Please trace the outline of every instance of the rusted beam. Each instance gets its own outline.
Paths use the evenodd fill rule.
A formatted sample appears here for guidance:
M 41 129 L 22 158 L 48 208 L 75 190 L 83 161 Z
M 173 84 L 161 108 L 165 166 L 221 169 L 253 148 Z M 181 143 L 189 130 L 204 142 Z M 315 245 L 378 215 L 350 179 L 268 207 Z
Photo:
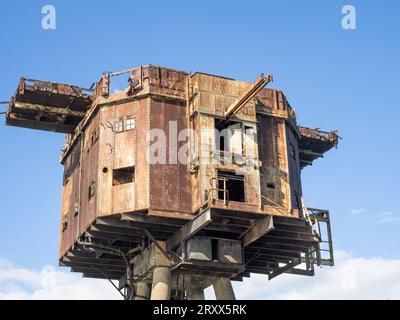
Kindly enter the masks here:
M 269 215 L 258 221 L 257 221 L 247 234 L 244 235 L 243 240 L 243 244 L 245 247 L 254 242 L 266 234 L 274 229 L 273 221 L 273 217 Z
M 308 276 L 314 276 L 315 273 L 314 270 L 306 270 L 295 268 L 294 268 L 286 271 L 285 273 L 297 275 Z
M 261 89 L 270 82 L 273 81 L 272 75 L 268 75 L 266 78 L 262 73 L 249 87 L 238 99 L 225 110 L 225 116 L 226 120 L 230 119 L 233 116 L 243 108 Z
M 271 280 L 276 277 L 282 274 L 283 273 L 288 273 L 289 271 L 295 267 L 300 264 L 301 260 L 296 258 L 291 262 L 287 264 L 287 265 L 277 269 L 268 274 L 268 279 Z
M 14 111 L 22 111 L 26 110 L 33 111 L 43 112 L 43 114 L 53 114 L 62 115 L 73 116 L 82 118 L 85 116 L 85 112 L 76 111 L 65 108 L 60 108 L 38 104 L 29 103 L 21 102 L 15 102 L 15 103 L 12 107 L 13 112 Z
M 72 134 L 77 126 L 73 125 L 57 125 L 57 122 L 38 121 L 22 117 L 18 117 L 14 114 L 15 115 L 10 114 L 6 119 L 6 124 L 12 126 L 27 128 L 36 129 L 40 128 L 40 130 L 63 133 L 68 133 Z
M 307 155 L 318 158 L 323 158 L 323 154 L 321 153 L 315 152 L 311 150 L 307 149 L 299 149 L 299 153 L 306 155 Z
M 198 215 L 166 240 L 166 248 L 167 252 L 173 249 L 179 245 L 183 241 L 191 237 L 197 232 L 206 226 L 211 222 L 211 210 L 213 210 L 209 208 L 202 213 Z

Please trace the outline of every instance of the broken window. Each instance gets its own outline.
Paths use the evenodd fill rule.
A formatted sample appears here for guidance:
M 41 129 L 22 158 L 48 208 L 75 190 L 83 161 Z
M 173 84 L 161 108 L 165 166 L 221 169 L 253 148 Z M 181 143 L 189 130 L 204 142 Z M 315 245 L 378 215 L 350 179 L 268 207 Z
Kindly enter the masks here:
M 267 188 L 270 189 L 275 189 L 275 183 L 267 183 Z
M 240 175 L 237 175 L 233 172 L 228 171 L 224 171 L 218 170 L 218 199 L 228 201 L 245 202 L 244 176 Z
M 228 152 L 236 154 L 243 154 L 243 131 L 242 124 L 238 122 L 219 120 L 215 119 L 216 139 L 216 149 L 224 152 Z
M 135 128 L 135 118 L 131 116 L 130 116 L 126 118 L 125 127 L 127 131 L 130 130 L 136 129 Z
M 98 141 L 99 137 L 100 131 L 99 127 L 96 127 L 93 131 L 91 137 L 91 144 L 92 146 Z
M 67 229 L 68 225 L 68 218 L 66 214 L 64 216 L 63 214 L 62 223 L 62 230 L 63 232 Z
M 89 185 L 88 196 L 89 200 L 90 199 L 95 195 L 96 191 L 96 181 L 94 180 L 93 179 Z
M 75 201 L 74 210 L 74 216 L 77 216 L 79 213 L 80 204 L 79 201 Z
M 114 127 L 114 132 L 118 133 L 123 132 L 124 128 L 123 127 L 123 122 L 124 124 L 123 118 L 120 118 L 115 122 Z
M 127 167 L 113 170 L 113 185 L 119 185 L 134 182 L 134 175 L 135 171 L 133 166 L 131 167 Z

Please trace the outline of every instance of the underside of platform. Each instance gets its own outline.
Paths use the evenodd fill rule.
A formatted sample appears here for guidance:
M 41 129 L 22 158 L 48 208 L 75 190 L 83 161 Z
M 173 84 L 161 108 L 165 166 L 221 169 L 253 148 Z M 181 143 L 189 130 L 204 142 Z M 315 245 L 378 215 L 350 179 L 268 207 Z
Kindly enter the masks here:
M 299 144 L 300 165 L 302 169 L 303 168 L 308 165 L 312 165 L 313 161 L 319 158 L 322 158 L 325 153 L 338 145 L 338 141 L 340 138 L 335 131 L 328 132 L 317 129 L 312 129 L 298 126 L 301 137 Z
M 210 208 L 206 218 L 198 216 L 201 221 L 158 216 L 150 213 L 127 213 L 97 219 L 74 245 L 60 260 L 60 264 L 71 268 L 73 272 L 80 272 L 86 277 L 97 278 L 120 279 L 125 273 L 127 269 L 126 261 L 130 261 L 138 248 L 152 241 L 164 241 L 170 245 L 171 258 L 176 260 L 178 250 L 173 250 L 175 241 L 179 243 L 186 240 L 185 233 L 198 237 L 205 237 L 215 239 L 225 239 L 240 240 L 244 242 L 243 264 L 237 265 L 229 263 L 194 261 L 180 257 L 173 271 L 206 276 L 227 275 L 234 280 L 241 280 L 253 273 L 265 274 L 272 278 L 282 273 L 295 273 L 305 275 L 313 275 L 313 269 L 302 270 L 294 268 L 306 260 L 307 255 L 319 248 L 320 238 L 315 235 L 309 222 L 303 219 L 281 216 L 270 216 L 265 214 Z M 258 225 L 267 218 L 271 218 L 273 222 L 273 228 L 266 230 L 264 236 Z
M 86 89 L 67 84 L 56 83 L 22 78 L 19 83 L 15 96 L 11 99 L 6 117 L 6 124 L 14 126 L 63 133 L 73 133 L 75 128 L 83 118 L 92 102 L 92 93 L 90 89 Z

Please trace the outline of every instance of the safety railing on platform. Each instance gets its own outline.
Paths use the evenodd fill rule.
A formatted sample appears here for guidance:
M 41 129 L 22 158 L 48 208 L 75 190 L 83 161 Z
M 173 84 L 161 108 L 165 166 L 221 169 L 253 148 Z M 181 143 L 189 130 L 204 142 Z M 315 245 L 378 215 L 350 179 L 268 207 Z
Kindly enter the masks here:
M 305 208 L 305 217 L 311 226 L 314 234 L 320 239 L 319 246 L 314 247 L 310 254 L 311 262 L 316 263 L 319 267 L 320 265 L 333 266 L 334 264 L 334 257 L 331 227 L 329 211 L 320 209 L 312 208 Z

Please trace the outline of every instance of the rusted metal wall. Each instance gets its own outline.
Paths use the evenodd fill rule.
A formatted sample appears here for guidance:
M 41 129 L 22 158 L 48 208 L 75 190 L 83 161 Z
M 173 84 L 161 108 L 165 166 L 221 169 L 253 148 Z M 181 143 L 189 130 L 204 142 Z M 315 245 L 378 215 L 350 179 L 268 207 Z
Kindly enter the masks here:
M 138 101 L 136 116 L 136 136 L 138 137 L 136 141 L 136 168 L 135 172 L 136 176 L 135 180 L 136 190 L 135 200 L 136 204 L 135 210 L 139 210 L 149 208 L 150 204 L 150 192 L 149 188 L 150 172 L 146 152 L 148 143 L 146 137 L 150 127 L 150 106 L 151 104 L 150 97 L 142 100 Z
M 301 214 L 302 204 L 302 200 L 301 202 L 302 194 L 301 183 L 300 170 L 299 149 L 298 140 L 292 130 L 288 126 L 286 130 L 287 144 L 288 156 L 289 174 L 289 178 L 291 194 L 291 205 L 292 209 L 297 209 Z
M 246 83 L 222 77 L 218 77 L 201 73 L 197 73 L 192 77 L 193 90 L 197 97 L 193 103 L 193 107 L 194 111 L 199 113 L 199 127 L 200 142 L 199 146 L 200 154 L 200 166 L 199 170 L 200 180 L 198 187 L 203 202 L 206 201 L 206 196 L 213 198 L 215 206 L 227 207 L 238 210 L 242 210 L 259 211 L 260 195 L 258 165 L 258 151 L 256 145 L 243 135 L 243 140 L 237 141 L 238 143 L 232 149 L 233 152 L 241 152 L 243 147 L 243 154 L 245 158 L 249 156 L 254 164 L 254 167 L 244 175 L 245 194 L 246 202 L 242 203 L 231 201 L 225 204 L 221 201 L 217 200 L 216 191 L 212 191 L 212 195 L 207 192 L 214 189 L 218 170 L 224 170 L 232 172 L 240 172 L 241 166 L 234 163 L 214 161 L 220 152 L 216 149 L 216 141 L 213 131 L 215 127 L 215 122 L 223 118 L 227 107 L 235 101 L 248 86 L 248 83 Z M 252 129 L 257 133 L 256 120 L 256 108 L 255 103 L 251 100 L 243 109 L 238 112 L 233 120 L 240 122 L 242 125 Z
M 199 151 L 194 149 L 196 145 L 196 147 L 200 146 L 200 118 L 198 114 L 195 114 L 192 118 L 191 124 L 191 128 L 195 133 L 195 137 L 193 137 L 192 154 L 192 165 L 193 169 L 191 175 L 190 174 L 192 190 L 191 194 L 192 204 L 192 211 L 194 212 L 201 207 L 203 200 L 200 188 L 200 171 L 198 170 L 201 161 L 199 155 Z M 193 154 L 195 150 L 197 154 Z
M 209 114 L 218 117 L 223 117 L 226 108 L 236 100 L 244 90 L 248 87 L 248 83 L 226 78 L 200 73 L 195 73 L 191 79 L 194 91 L 198 96 L 197 112 L 198 111 L 205 114 Z M 255 102 L 249 102 L 245 107 L 236 114 L 236 118 L 245 121 L 255 121 Z
M 114 111 L 114 106 L 100 108 L 100 129 L 99 152 L 98 182 L 98 216 L 108 215 L 112 213 L 113 207 L 113 188 L 112 184 L 114 161 L 115 146 L 114 139 L 114 124 L 115 120 Z
M 97 187 L 98 185 L 97 176 L 99 145 L 98 141 L 98 131 L 99 117 L 97 113 L 87 128 L 81 134 L 78 142 L 74 144 L 64 164 L 64 179 L 62 199 L 61 225 L 60 246 L 60 256 L 66 252 L 72 245 L 81 232 L 83 232 L 96 216 L 96 209 Z M 95 191 L 93 195 L 89 198 L 89 185 L 94 185 Z
M 97 177 L 98 167 L 99 145 L 99 140 L 98 135 L 99 131 L 99 113 L 96 113 L 92 120 L 86 128 L 84 132 L 84 140 L 83 151 L 81 157 L 82 173 L 80 193 L 81 199 L 79 218 L 79 228 L 80 232 L 86 229 L 91 222 L 95 219 L 97 210 L 98 181 Z M 95 190 L 93 196 L 89 197 L 89 185 L 94 184 Z
M 125 129 L 127 117 L 132 117 L 135 119 L 136 115 L 137 103 L 136 101 L 126 103 L 113 106 L 114 110 L 114 123 L 120 119 L 123 123 L 124 127 L 124 131 L 120 133 L 114 132 L 114 164 L 113 169 L 125 168 L 135 166 L 136 140 L 136 129 L 130 130 Z M 112 194 L 113 200 L 113 208 L 112 212 L 116 213 L 133 210 L 135 206 L 135 182 L 123 184 L 113 186 Z
M 101 108 L 100 115 L 100 143 L 98 177 L 99 183 L 98 206 L 98 215 L 101 216 L 124 212 L 128 212 L 148 207 L 148 182 L 147 184 L 148 171 L 146 155 L 146 138 L 148 123 L 148 99 L 142 99 L 108 106 Z M 113 174 L 113 170 L 127 167 L 134 167 L 134 181 L 126 184 L 114 185 L 112 180 Z M 117 121 L 122 121 L 126 127 L 126 118 L 134 118 L 135 125 L 133 129 L 128 130 L 124 128 L 123 132 L 116 132 L 115 125 Z
M 283 120 L 260 114 L 258 116 L 258 143 L 259 155 L 262 165 L 260 172 L 260 185 L 262 195 L 267 198 L 267 199 L 263 198 L 263 205 L 273 205 L 273 202 L 266 200 L 269 199 L 281 206 L 289 209 L 289 185 L 285 133 L 285 124 Z
M 153 210 L 184 212 L 192 213 L 191 192 L 191 180 L 187 165 L 180 163 L 177 152 L 186 142 L 184 141 L 172 141 L 176 139 L 169 139 L 170 134 L 173 134 L 173 126 L 176 125 L 177 134 L 187 127 L 185 104 L 177 102 L 171 102 L 164 99 L 151 99 L 150 114 L 150 125 L 151 129 L 160 129 L 165 133 L 167 138 L 166 153 L 167 164 L 154 164 L 150 166 L 150 205 Z
M 80 151 L 81 145 L 79 142 L 74 148 L 73 152 L 69 156 L 65 164 L 62 195 L 61 225 L 60 228 L 60 256 L 66 252 L 72 245 L 76 238 L 77 232 L 78 215 L 76 211 L 77 207 L 75 206 L 79 203 L 80 175 Z M 73 162 L 78 162 L 78 165 L 70 167 Z

